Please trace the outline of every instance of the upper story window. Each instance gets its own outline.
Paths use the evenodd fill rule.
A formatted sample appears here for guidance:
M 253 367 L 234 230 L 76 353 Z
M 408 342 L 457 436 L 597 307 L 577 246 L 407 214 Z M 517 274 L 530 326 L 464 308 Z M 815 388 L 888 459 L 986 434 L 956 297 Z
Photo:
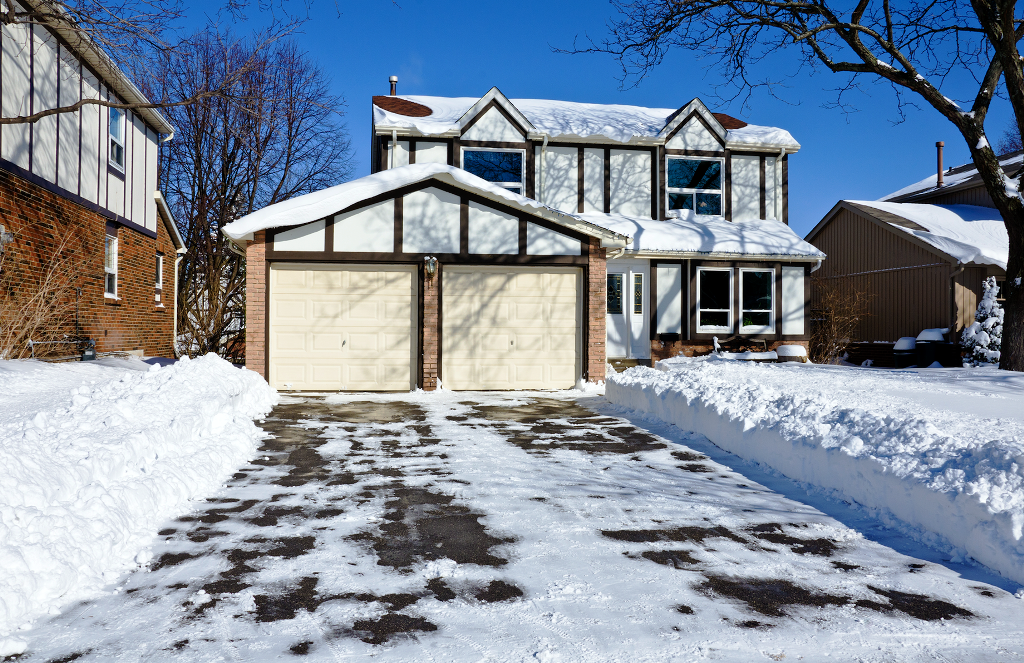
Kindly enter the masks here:
M 109 160 L 110 164 L 122 171 L 125 169 L 125 152 L 124 148 L 125 136 L 125 114 L 124 110 L 115 108 L 110 108 L 109 121 L 110 145 Z
M 523 194 L 525 175 L 525 151 L 521 150 L 464 148 L 462 152 L 462 168 L 467 171 L 487 181 L 510 190 L 518 194 Z
M 722 173 L 723 161 L 719 159 L 705 159 L 668 157 L 667 165 L 668 210 L 688 210 L 700 215 L 723 215 L 722 197 Z

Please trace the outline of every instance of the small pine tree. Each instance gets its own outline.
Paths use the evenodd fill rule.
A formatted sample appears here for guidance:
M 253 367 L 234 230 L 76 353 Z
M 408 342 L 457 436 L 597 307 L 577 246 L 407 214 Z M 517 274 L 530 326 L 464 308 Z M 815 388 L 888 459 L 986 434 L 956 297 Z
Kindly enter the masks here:
M 961 346 L 968 352 L 964 362 L 974 366 L 999 365 L 1004 311 L 997 300 L 998 288 L 994 277 L 988 277 L 983 284 L 983 296 L 975 314 L 975 322 L 964 329 Z

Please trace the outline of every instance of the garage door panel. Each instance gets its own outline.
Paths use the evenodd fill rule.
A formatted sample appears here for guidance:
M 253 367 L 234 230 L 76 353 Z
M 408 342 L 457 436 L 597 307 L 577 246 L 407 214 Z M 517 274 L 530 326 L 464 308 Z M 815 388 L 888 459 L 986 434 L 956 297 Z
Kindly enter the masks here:
M 272 386 L 298 390 L 403 390 L 412 388 L 414 358 L 412 343 L 416 311 L 415 268 L 361 265 L 334 266 L 330 265 L 276 265 L 271 268 L 270 307 L 270 376 Z
M 580 350 L 578 344 L 581 317 L 579 291 L 583 273 L 578 268 L 486 267 L 449 267 L 443 273 L 442 314 L 442 379 L 446 387 L 454 389 L 510 389 L 569 388 L 575 385 L 578 372 Z

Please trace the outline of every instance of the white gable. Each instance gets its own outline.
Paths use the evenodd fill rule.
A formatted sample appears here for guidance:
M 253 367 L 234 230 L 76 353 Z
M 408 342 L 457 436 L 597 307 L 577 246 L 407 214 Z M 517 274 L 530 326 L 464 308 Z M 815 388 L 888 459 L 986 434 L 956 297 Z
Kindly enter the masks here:
M 403 253 L 459 253 L 460 245 L 460 196 L 432 187 L 404 195 L 403 206 Z
M 285 231 L 277 233 L 274 239 L 274 251 L 324 251 L 326 238 L 325 231 L 325 220 L 320 220 Z
M 477 202 L 471 201 L 468 207 L 468 251 L 472 254 L 497 254 L 514 255 L 519 253 L 519 220 L 516 216 L 484 206 Z
M 395 251 L 394 233 L 395 227 L 395 208 L 394 199 L 389 199 L 357 210 L 334 216 L 334 251 L 343 252 L 365 252 L 388 253 Z
M 525 136 L 496 109 L 492 107 L 485 112 L 468 130 L 463 133 L 462 139 L 476 141 L 511 142 L 521 142 L 525 140 Z
M 580 241 L 533 223 L 527 223 L 527 255 L 582 255 L 582 246 Z
M 667 142 L 666 147 L 670 149 L 700 150 L 707 151 L 720 151 L 724 149 L 722 143 L 694 116 Z

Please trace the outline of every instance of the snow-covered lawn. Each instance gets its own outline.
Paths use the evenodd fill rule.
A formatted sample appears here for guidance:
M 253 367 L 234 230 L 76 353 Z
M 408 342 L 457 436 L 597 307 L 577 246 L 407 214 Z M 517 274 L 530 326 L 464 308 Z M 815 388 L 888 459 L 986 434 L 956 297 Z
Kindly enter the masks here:
M 559 663 L 771 660 L 958 661 L 1016 660 L 1024 655 L 1024 601 L 1013 597 L 1019 586 L 971 565 L 946 563 L 929 549 L 838 503 L 807 496 L 799 487 L 722 451 L 702 437 L 621 409 L 593 393 L 432 393 L 285 397 L 262 424 L 271 434 L 254 460 L 240 469 L 224 489 L 189 513 L 163 525 L 149 566 L 109 585 L 103 597 L 73 605 L 24 634 L 31 644 L 26 656 L 31 661 L 262 661 L 267 660 L 449 662 L 503 661 Z
M 20 652 L 26 643 L 11 633 L 18 627 L 67 603 L 89 597 L 125 571 L 149 560 L 145 548 L 152 543 L 161 522 L 188 509 L 190 500 L 202 498 L 219 488 L 238 466 L 252 457 L 263 434 L 252 419 L 267 413 L 278 397 L 260 377 L 211 355 L 161 368 L 136 360 L 105 359 L 95 362 L 52 364 L 30 361 L 0 361 L 0 657 Z
M 685 430 L 699 432 L 724 449 L 746 459 L 764 463 L 792 479 L 836 491 L 836 496 L 878 510 L 880 517 L 905 523 L 928 543 L 951 552 L 954 559 L 969 556 L 1013 580 L 1024 584 L 1024 374 L 987 369 L 937 369 L 896 371 L 796 364 L 757 364 L 724 360 L 680 358 L 660 363 L 657 369 L 636 368 L 609 378 L 606 397 L 616 404 L 653 414 Z

